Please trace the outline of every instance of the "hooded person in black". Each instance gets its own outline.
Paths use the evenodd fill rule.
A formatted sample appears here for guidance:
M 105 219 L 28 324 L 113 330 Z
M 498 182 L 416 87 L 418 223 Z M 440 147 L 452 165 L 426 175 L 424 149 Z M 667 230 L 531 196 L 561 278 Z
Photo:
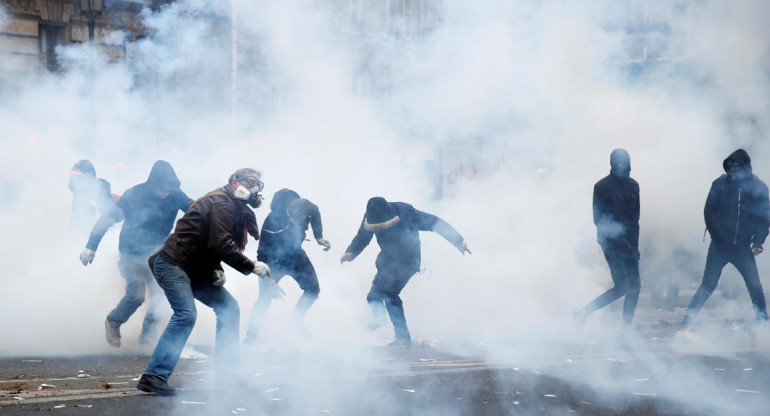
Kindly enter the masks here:
M 146 182 L 137 185 L 127 190 L 119 201 L 107 212 L 102 215 L 93 227 L 85 249 L 80 254 L 81 262 L 86 266 L 93 262 L 97 248 L 107 230 L 116 223 L 124 221 L 119 238 L 119 269 L 126 282 L 126 292 L 116 307 L 109 313 L 105 322 L 107 342 L 114 347 L 120 347 L 120 325 L 126 322 L 145 300 L 145 286 L 149 287 L 151 294 L 151 300 L 143 325 L 140 343 L 146 344 L 152 337 L 157 319 L 157 313 L 163 302 L 164 297 L 154 280 L 147 264 L 147 258 L 161 246 L 171 231 L 179 211 L 186 212 L 192 201 L 180 188 L 180 182 L 170 164 L 160 159 L 153 166 Z
M 74 164 L 69 172 L 70 176 L 68 187 L 73 196 L 70 223 L 70 228 L 78 230 L 90 230 L 96 219 L 97 213 L 104 214 L 113 206 L 114 202 L 111 192 L 111 186 L 109 182 L 101 178 L 97 178 L 94 166 L 89 160 L 80 160 Z
M 749 292 L 757 320 L 767 320 L 768 316 L 765 297 L 758 273 L 755 256 L 763 252 L 763 244 L 768 235 L 770 224 L 770 202 L 767 185 L 752 173 L 751 160 L 747 152 L 739 148 L 723 161 L 723 167 L 726 173 L 713 181 L 704 209 L 706 226 L 711 238 L 702 282 L 691 301 L 681 326 L 683 330 L 688 328 L 716 287 L 723 269 L 727 263 L 732 263 L 741 274 Z
M 597 241 L 601 247 L 609 267 L 614 286 L 596 298 L 584 308 L 575 312 L 575 320 L 582 324 L 594 312 L 625 296 L 623 312 L 623 324 L 627 329 L 632 323 L 640 292 L 639 255 L 638 245 L 639 233 L 640 204 L 639 185 L 630 175 L 631 168 L 630 156 L 625 149 L 614 149 L 610 156 L 611 173 L 595 184 L 593 194 L 593 217 L 597 230 Z
M 368 328 L 374 330 L 384 324 L 385 309 L 394 327 L 396 339 L 388 346 L 395 347 L 403 347 L 411 345 L 411 338 L 406 322 L 402 301 L 399 295 L 412 276 L 419 271 L 421 262 L 421 244 L 419 238 L 419 231 L 435 231 L 463 253 L 470 252 L 462 236 L 448 223 L 436 216 L 417 210 L 411 205 L 401 202 L 389 202 L 381 197 L 374 197 L 368 201 L 365 215 L 356 235 L 344 254 L 340 259 L 341 263 L 355 259 L 366 247 L 374 235 L 381 250 L 375 262 L 377 270 L 367 301 L 372 309 L 373 319 Z
M 271 211 L 264 222 L 257 255 L 257 260 L 267 263 L 271 270 L 271 279 L 261 279 L 259 296 L 253 308 L 250 325 L 245 342 L 250 345 L 255 342 L 265 315 L 274 297 L 282 297 L 282 290 L 277 285 L 284 276 L 289 275 L 296 281 L 303 292 L 295 307 L 292 319 L 296 329 L 303 335 L 308 336 L 309 332 L 303 323 L 305 314 L 317 299 L 320 291 L 317 274 L 302 245 L 305 240 L 308 226 L 312 226 L 314 240 L 327 251 L 331 248 L 329 241 L 323 238 L 323 230 L 320 212 L 317 206 L 306 199 L 302 199 L 294 190 L 282 189 L 276 192 L 270 205 Z

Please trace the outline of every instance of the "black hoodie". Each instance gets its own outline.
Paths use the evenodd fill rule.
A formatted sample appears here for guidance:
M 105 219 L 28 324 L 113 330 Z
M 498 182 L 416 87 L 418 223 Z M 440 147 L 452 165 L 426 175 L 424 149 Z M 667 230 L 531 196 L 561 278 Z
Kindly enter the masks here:
M 178 211 L 186 211 L 193 201 L 179 188 L 180 182 L 170 164 L 160 159 L 153 166 L 147 181 L 128 189 L 111 210 L 101 216 L 93 228 L 86 247 L 95 251 L 108 228 L 119 221 L 124 220 L 119 239 L 119 252 L 148 256 L 161 246 L 172 230 Z M 162 199 L 155 194 L 156 190 L 164 187 L 173 189 L 166 198 Z
M 640 208 L 640 192 L 638 183 L 630 177 L 630 158 L 624 149 L 615 149 L 611 155 L 611 170 L 610 174 L 595 184 L 593 194 L 593 214 L 594 222 L 597 228 L 597 240 L 601 246 L 616 246 L 638 249 Z
M 291 262 L 297 252 L 301 250 L 301 246 L 306 237 L 307 224 L 301 224 L 290 221 L 287 211 L 291 203 L 301 198 L 295 191 L 284 188 L 275 193 L 270 205 L 271 211 L 263 225 L 258 251 L 257 259 L 270 264 Z M 322 224 L 319 208 L 310 202 L 309 223 L 313 229 L 314 239 L 323 238 Z
M 711 236 L 713 241 L 721 245 L 762 246 L 767 236 L 770 223 L 770 200 L 768 196 L 768 188 L 761 180 L 752 173 L 750 157 L 745 150 L 739 149 L 724 160 L 723 167 L 727 173 L 722 175 L 713 182 L 704 209 L 704 215 L 707 229 Z

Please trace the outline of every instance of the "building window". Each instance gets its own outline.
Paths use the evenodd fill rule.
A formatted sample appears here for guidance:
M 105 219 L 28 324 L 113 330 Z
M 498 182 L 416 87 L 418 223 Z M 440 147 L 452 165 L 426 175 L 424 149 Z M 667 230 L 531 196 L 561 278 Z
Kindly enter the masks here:
M 39 49 L 41 64 L 43 67 L 50 71 L 55 72 L 59 71 L 60 67 L 56 52 L 56 48 L 59 43 L 59 39 L 63 31 L 63 28 L 59 26 L 39 24 Z

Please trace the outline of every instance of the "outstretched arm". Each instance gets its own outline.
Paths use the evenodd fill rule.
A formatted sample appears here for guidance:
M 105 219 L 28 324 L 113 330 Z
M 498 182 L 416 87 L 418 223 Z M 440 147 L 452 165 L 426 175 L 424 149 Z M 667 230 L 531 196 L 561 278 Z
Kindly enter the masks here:
M 448 223 L 442 219 L 434 215 L 414 209 L 414 220 L 417 226 L 418 230 L 425 231 L 432 231 L 437 233 L 454 246 L 460 250 L 463 255 L 466 252 L 471 253 L 466 244 L 462 236 Z
M 355 259 L 366 247 L 370 243 L 374 233 L 365 229 L 364 226 L 364 221 L 363 219 L 357 233 L 340 260 L 341 263 Z

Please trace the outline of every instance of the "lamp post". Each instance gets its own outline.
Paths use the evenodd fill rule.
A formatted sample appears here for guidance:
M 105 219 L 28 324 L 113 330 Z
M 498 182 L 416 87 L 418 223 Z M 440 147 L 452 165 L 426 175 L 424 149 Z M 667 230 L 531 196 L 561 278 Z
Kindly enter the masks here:
M 86 18 L 88 23 L 89 37 L 89 42 L 93 43 L 95 35 L 94 36 L 95 20 L 102 14 L 103 8 L 103 0 L 81 0 L 81 12 Z
M 95 20 L 102 15 L 103 9 L 103 0 L 81 0 L 81 14 L 87 19 L 89 34 L 88 73 L 89 93 L 89 112 L 88 135 L 86 148 L 89 153 L 94 152 L 95 136 L 95 110 L 94 95 L 95 73 Z

